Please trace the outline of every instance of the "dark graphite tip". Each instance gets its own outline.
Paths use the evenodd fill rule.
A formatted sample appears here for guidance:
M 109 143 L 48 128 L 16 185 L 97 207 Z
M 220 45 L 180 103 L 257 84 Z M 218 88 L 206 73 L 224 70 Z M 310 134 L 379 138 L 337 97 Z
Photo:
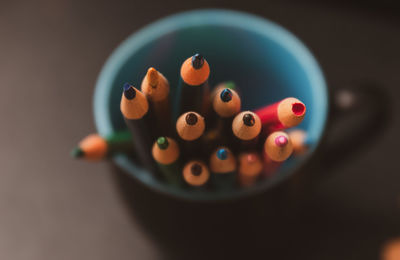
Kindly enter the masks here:
M 220 97 L 223 102 L 228 102 L 232 100 L 232 92 L 228 89 L 227 88 L 225 89 L 221 92 Z
M 198 119 L 196 114 L 192 113 L 189 113 L 187 114 L 185 119 L 187 124 L 190 125 L 195 125 L 197 123 Z
M 253 115 L 249 113 L 248 113 L 244 115 L 243 118 L 243 122 L 245 125 L 250 127 L 254 125 L 255 124 L 255 120 Z
M 221 160 L 226 160 L 228 156 L 228 153 L 226 149 L 221 148 L 221 150 L 220 148 L 217 152 L 217 157 Z
M 203 55 L 199 54 L 196 54 L 192 56 L 192 65 L 194 69 L 200 69 L 202 67 L 204 63 L 204 59 Z
M 194 163 L 191 167 L 191 171 L 192 175 L 197 176 L 201 175 L 202 171 L 202 166 L 200 164 L 196 163 Z
M 125 83 L 123 87 L 123 92 L 125 97 L 129 100 L 134 99 L 136 95 L 136 91 L 133 86 L 128 83 Z
M 84 153 L 82 149 L 78 147 L 74 148 L 71 152 L 71 156 L 75 158 L 82 158 L 84 155 Z
M 168 139 L 165 137 L 159 137 L 157 140 L 157 144 L 160 149 L 164 150 L 168 148 L 169 144 Z

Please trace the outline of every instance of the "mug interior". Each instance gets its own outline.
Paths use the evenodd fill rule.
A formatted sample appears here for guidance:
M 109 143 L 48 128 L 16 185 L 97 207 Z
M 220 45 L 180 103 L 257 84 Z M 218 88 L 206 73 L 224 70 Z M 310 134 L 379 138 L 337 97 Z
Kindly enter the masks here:
M 209 199 L 230 198 L 265 189 L 289 176 L 314 150 L 324 130 L 327 113 L 327 90 L 323 75 L 314 57 L 296 37 L 281 27 L 264 19 L 247 14 L 224 10 L 202 10 L 188 12 L 168 17 L 150 25 L 131 36 L 114 51 L 101 72 L 97 83 L 94 104 L 94 110 L 97 128 L 100 134 L 106 135 L 126 127 L 119 107 L 123 83 L 128 82 L 139 88 L 148 67 L 154 67 L 166 76 L 170 83 L 172 96 L 174 96 L 179 79 L 180 66 L 185 59 L 196 53 L 202 53 L 210 65 L 211 71 L 209 81 L 211 88 L 223 81 L 235 81 L 241 96 L 243 110 L 252 110 L 277 101 L 290 96 L 297 97 L 307 105 L 307 114 L 300 127 L 307 131 L 310 148 L 307 155 L 297 158 L 291 159 L 283 165 L 277 174 L 248 188 L 221 192 L 196 192 L 185 190 L 178 190 L 154 178 L 146 171 L 131 161 L 123 154 L 115 156 L 114 161 L 130 174 L 156 190 L 191 199 Z

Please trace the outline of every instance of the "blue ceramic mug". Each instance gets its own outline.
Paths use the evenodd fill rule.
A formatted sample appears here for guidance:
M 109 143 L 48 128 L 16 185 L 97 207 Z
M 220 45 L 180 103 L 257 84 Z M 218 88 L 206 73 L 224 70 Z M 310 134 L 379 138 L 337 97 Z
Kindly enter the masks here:
M 305 156 L 290 159 L 273 177 L 261 181 L 249 188 L 220 192 L 204 191 L 194 192 L 189 190 L 177 189 L 155 178 L 146 170 L 136 164 L 123 154 L 116 155 L 113 160 L 122 170 L 140 182 L 156 191 L 191 200 L 215 200 L 238 197 L 266 190 L 292 176 L 304 163 L 312 158 L 325 130 L 328 116 L 328 91 L 323 74 L 315 58 L 302 42 L 281 26 L 262 18 L 240 12 L 224 10 L 197 10 L 174 15 L 155 22 L 132 35 L 115 50 L 104 66 L 98 79 L 94 99 L 94 112 L 98 133 L 105 135 L 126 128 L 119 107 L 123 83 L 129 82 L 138 87 L 149 66 L 155 67 L 167 77 L 171 86 L 172 96 L 178 83 L 181 62 L 195 53 L 202 53 L 210 64 L 211 70 L 209 81 L 212 87 L 221 81 L 233 80 L 240 90 L 243 110 L 251 110 L 277 101 L 289 96 L 297 97 L 307 105 L 307 114 L 300 127 L 307 131 L 310 148 Z

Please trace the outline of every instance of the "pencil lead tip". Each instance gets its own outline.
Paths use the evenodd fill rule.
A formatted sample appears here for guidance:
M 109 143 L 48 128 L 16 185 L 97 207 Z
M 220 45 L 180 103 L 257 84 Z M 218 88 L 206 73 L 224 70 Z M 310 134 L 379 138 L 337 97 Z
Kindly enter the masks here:
M 305 105 L 302 103 L 296 103 L 292 104 L 292 111 L 295 115 L 300 116 L 302 116 L 304 114 L 305 110 Z
M 249 113 L 246 113 L 243 117 L 243 122 L 245 125 L 250 127 L 254 125 L 255 123 L 255 119 L 253 115 Z
M 134 99 L 136 95 L 136 91 L 133 86 L 128 83 L 125 83 L 123 87 L 123 92 L 125 97 L 129 100 Z
M 220 97 L 223 102 L 230 102 L 228 101 L 232 100 L 232 92 L 227 88 L 225 89 L 221 92 Z
M 282 147 L 286 145 L 287 145 L 288 141 L 287 137 L 280 135 L 282 136 L 277 136 L 275 139 L 275 143 L 278 147 Z
M 147 72 L 148 81 L 150 86 L 154 88 L 157 86 L 159 77 L 158 72 L 157 70 L 152 67 L 150 67 Z
M 200 164 L 196 163 L 194 163 L 191 167 L 191 171 L 192 175 L 197 176 L 201 175 L 202 171 L 202 168 Z
M 192 58 L 192 65 L 194 69 L 199 69 L 203 66 L 204 62 L 204 58 L 202 54 L 196 53 L 198 54 L 193 55 Z
M 195 125 L 197 123 L 198 119 L 197 115 L 196 114 L 191 112 L 192 113 L 188 113 L 185 118 L 186 123 L 189 125 Z
M 168 139 L 165 137 L 159 137 L 157 140 L 157 145 L 160 149 L 164 150 L 168 148 L 169 144 Z
M 228 153 L 226 149 L 222 148 L 218 150 L 216 154 L 217 154 L 217 157 L 221 160 L 226 160 L 228 156 Z
M 248 154 L 247 157 L 247 161 L 250 163 L 254 163 L 257 159 L 257 157 L 253 154 Z
M 79 147 L 75 147 L 71 152 L 71 156 L 75 158 L 82 158 L 84 155 L 84 151 Z

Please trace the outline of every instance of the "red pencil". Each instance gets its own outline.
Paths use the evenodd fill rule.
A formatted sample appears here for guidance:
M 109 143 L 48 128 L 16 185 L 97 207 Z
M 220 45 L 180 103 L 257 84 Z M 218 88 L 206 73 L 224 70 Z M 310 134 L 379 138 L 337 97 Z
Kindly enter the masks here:
M 259 117 L 263 126 L 263 128 L 270 132 L 284 129 L 293 127 L 299 125 L 302 121 L 304 117 L 306 112 L 306 108 L 304 104 L 299 99 L 289 97 L 282 100 L 278 102 L 259 109 L 254 112 L 259 116 Z

